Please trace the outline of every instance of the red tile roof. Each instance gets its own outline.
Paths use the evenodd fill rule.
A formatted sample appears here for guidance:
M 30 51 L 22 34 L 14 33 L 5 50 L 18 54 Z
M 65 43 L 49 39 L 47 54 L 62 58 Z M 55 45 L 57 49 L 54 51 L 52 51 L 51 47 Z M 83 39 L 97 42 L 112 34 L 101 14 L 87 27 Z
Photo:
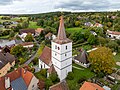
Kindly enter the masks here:
M 112 31 L 107 30 L 108 35 L 109 34 L 120 35 L 120 32 Z
M 41 28 L 37 28 L 35 31 L 35 32 L 40 33 L 45 29 Z
M 61 82 L 56 84 L 50 87 L 49 90 L 69 90 L 68 86 L 66 82 L 67 81 L 63 81 Z
M 71 40 L 66 37 L 65 29 L 64 24 L 63 16 L 61 16 L 61 18 L 58 32 L 57 38 L 52 41 L 55 42 L 59 44 L 64 44 L 69 42 L 73 42 Z
M 96 84 L 90 82 L 86 82 L 86 80 L 80 89 L 81 90 L 105 90 L 103 88 Z
M 52 33 L 50 31 L 49 33 L 45 35 L 45 38 L 52 36 Z
M 20 77 L 22 77 L 28 87 L 34 75 L 30 72 L 28 71 L 25 72 L 25 69 L 21 68 L 18 68 L 18 69 L 11 72 L 4 76 L 0 78 L 0 90 L 6 90 L 5 87 L 5 77 L 9 77 L 10 78 L 10 82 L 14 81 L 15 80 Z
M 51 48 L 50 48 L 46 46 L 45 47 L 43 50 L 42 54 L 40 56 L 40 60 L 42 61 L 49 66 L 49 65 L 51 62 Z

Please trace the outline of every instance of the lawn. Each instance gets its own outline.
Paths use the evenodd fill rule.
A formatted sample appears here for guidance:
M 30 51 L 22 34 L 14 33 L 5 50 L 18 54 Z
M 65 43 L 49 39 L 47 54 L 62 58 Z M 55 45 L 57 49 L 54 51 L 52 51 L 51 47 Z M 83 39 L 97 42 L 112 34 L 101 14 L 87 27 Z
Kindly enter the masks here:
M 71 90 L 79 90 L 80 86 L 80 83 L 78 83 L 79 80 L 84 78 L 88 79 L 93 77 L 95 74 L 92 72 L 91 72 L 89 68 L 84 68 L 76 64 L 73 64 L 73 66 L 77 66 L 76 67 L 84 69 L 85 70 L 81 70 L 74 68 L 73 69 L 74 75 L 74 79 L 72 80 L 67 80 L 68 85 L 70 89 Z
M 70 33 L 82 31 L 86 31 L 84 29 L 77 27 L 73 28 L 67 28 L 66 31 L 68 31 Z
M 115 61 L 118 61 L 116 62 L 120 61 L 120 53 L 116 53 L 118 54 L 114 56 Z
M 31 28 L 36 29 L 41 27 L 39 26 L 37 26 L 37 22 L 34 22 L 30 21 L 28 29 L 29 28 Z

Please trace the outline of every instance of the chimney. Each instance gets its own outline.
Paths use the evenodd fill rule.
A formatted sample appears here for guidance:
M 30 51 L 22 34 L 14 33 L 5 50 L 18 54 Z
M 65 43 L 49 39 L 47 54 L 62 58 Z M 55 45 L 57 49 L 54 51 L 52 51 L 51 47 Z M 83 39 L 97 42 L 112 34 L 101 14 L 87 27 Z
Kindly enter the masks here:
M 10 78 L 9 77 L 5 77 L 5 87 L 6 89 L 10 88 Z

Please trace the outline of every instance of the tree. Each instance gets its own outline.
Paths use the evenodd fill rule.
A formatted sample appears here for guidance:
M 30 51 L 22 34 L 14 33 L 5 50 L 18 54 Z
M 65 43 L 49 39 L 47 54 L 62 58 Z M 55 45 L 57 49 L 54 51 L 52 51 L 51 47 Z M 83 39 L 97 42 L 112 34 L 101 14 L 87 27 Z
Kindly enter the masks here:
M 80 26 L 80 21 L 76 21 L 75 24 L 76 27 Z
M 45 80 L 45 86 L 46 90 L 49 90 L 49 87 L 53 84 L 51 78 L 50 80 L 49 78 Z
M 57 73 L 53 73 L 49 75 L 51 76 L 49 78 L 53 81 L 51 82 L 55 83 L 60 81 L 58 77 Z
M 19 45 L 12 47 L 10 51 L 10 53 L 16 56 L 17 57 L 24 55 L 23 54 L 26 50 L 22 45 Z
M 42 69 L 40 72 L 41 75 L 45 77 L 47 77 L 47 73 L 46 69 Z
M 111 41 L 111 40 L 107 43 L 107 47 L 111 48 L 113 52 L 114 51 L 117 51 L 118 50 L 118 46 L 119 46 L 115 41 Z
M 103 47 L 98 47 L 98 49 L 94 51 L 90 52 L 89 57 L 89 59 L 91 63 L 91 67 L 93 71 L 98 73 L 101 72 L 105 73 L 106 74 L 111 74 L 113 70 L 113 68 L 115 65 L 115 63 L 112 52 L 109 48 Z
M 27 21 L 24 21 L 22 24 L 22 28 L 28 28 L 29 24 Z
M 92 44 L 90 45 L 96 44 L 97 41 L 95 36 L 91 34 L 87 40 L 89 44 Z
M 25 60 L 24 58 L 20 58 L 19 60 L 20 64 L 22 64 L 26 61 Z
M 15 36 L 15 32 L 13 31 L 11 31 L 9 36 L 10 38 Z
M 34 41 L 34 38 L 31 33 L 28 33 L 25 38 L 26 43 L 27 42 L 31 42 Z

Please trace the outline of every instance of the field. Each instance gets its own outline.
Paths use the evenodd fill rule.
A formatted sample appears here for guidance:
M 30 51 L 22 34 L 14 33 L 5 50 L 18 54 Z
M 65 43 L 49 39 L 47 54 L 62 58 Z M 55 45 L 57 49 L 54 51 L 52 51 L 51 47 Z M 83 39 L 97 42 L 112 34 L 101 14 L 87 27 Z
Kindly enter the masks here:
M 86 31 L 84 29 L 77 27 L 73 28 L 67 28 L 66 31 L 69 31 L 67 32 L 72 33 L 82 31 Z
M 38 22 L 34 22 L 30 21 L 29 23 L 29 27 L 27 28 L 31 28 L 36 29 L 41 27 L 36 25 L 37 23 Z

